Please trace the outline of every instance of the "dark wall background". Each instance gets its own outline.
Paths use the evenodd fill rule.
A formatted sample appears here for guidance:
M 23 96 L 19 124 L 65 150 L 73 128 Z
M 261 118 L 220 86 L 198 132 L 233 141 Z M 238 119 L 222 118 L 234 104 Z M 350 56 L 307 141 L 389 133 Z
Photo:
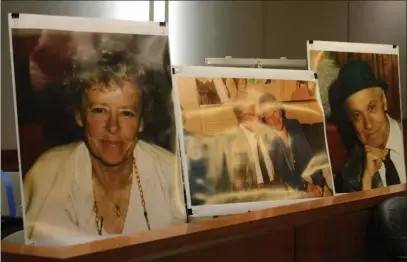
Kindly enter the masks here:
M 250 58 L 274 58 L 285 57 L 295 59 L 306 59 L 306 39 L 321 40 L 396 44 L 400 46 L 400 68 L 402 85 L 403 117 L 407 116 L 405 79 L 406 65 L 406 1 L 400 1 L 210 1 L 169 1 L 168 16 L 170 27 L 170 44 L 172 65 L 204 65 L 204 59 L 208 57 L 221 57 L 228 56 Z M 120 2 L 88 1 L 67 2 L 61 1 L 2 1 L 1 6 L 1 71 L 1 117 L 2 149 L 16 149 L 15 116 L 14 112 L 7 17 L 7 13 L 12 12 L 125 19 L 132 19 L 131 11 L 124 12 L 119 8 Z M 134 9 L 135 18 L 138 10 Z

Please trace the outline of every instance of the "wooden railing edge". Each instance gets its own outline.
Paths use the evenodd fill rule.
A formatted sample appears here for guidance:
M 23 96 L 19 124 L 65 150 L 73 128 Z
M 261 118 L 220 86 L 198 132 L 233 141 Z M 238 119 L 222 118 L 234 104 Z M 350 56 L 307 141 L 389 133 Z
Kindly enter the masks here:
M 319 218 L 339 215 L 373 207 L 387 198 L 406 194 L 406 184 L 389 187 L 326 198 L 284 206 L 237 215 L 166 228 L 149 232 L 145 232 L 133 235 L 116 237 L 117 238 L 96 241 L 73 246 L 54 248 L 17 245 L 2 243 L 2 253 L 24 255 L 47 258 L 63 259 L 86 256 L 93 257 L 107 252 L 118 259 L 132 259 L 129 254 L 135 254 L 139 257 L 147 255 L 155 250 L 166 250 L 177 249 L 181 246 L 191 246 L 214 241 L 214 239 L 221 241 L 227 236 L 234 235 L 238 236 L 242 232 L 256 234 L 266 227 L 270 230 L 296 226 Z

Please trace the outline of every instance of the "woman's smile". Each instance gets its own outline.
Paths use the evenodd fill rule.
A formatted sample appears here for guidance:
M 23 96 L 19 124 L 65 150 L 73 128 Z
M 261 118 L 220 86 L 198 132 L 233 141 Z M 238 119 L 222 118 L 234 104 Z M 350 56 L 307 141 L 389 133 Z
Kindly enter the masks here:
M 141 95 L 137 87 L 128 82 L 123 82 L 121 86 L 112 86 L 107 90 L 102 86 L 96 86 L 88 91 L 84 100 L 86 111 L 85 118 L 86 122 L 85 127 L 85 134 L 87 138 L 90 151 L 95 156 L 103 162 L 110 165 L 117 165 L 122 163 L 130 157 L 136 144 L 140 121 Z
M 105 140 L 100 140 L 100 141 L 102 144 L 103 145 L 107 147 L 117 147 L 122 145 L 124 143 L 119 141 Z
M 117 141 L 109 140 L 101 139 L 103 140 L 99 140 L 105 145 L 110 146 L 119 146 L 123 143 L 121 141 Z

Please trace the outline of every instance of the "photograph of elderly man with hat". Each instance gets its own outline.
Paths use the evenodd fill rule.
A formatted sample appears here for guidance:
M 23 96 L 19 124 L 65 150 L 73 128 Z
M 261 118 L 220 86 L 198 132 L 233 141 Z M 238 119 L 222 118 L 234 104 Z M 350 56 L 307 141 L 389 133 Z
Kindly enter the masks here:
M 400 119 L 401 114 L 400 105 L 397 55 L 345 53 L 335 52 L 326 52 L 316 68 L 325 79 L 321 80 L 327 85 L 327 101 L 329 105 L 329 111 L 327 125 L 334 124 L 344 145 L 342 149 L 333 138 L 332 132 L 327 126 L 327 136 L 331 162 L 334 162 L 333 169 L 335 176 L 334 180 L 336 193 L 347 193 L 389 186 L 406 182 L 406 173 L 403 140 L 403 131 Z M 347 151 L 343 160 L 339 165 L 338 160 L 333 158 L 341 155 L 334 151 Z M 326 81 L 330 74 L 331 81 Z
M 349 62 L 343 66 L 339 72 L 338 79 L 338 84 L 342 91 L 344 108 L 359 139 L 360 144 L 355 144 L 354 149 L 350 152 L 349 158 L 341 173 L 345 188 L 350 192 L 369 189 L 398 184 L 406 182 L 406 176 L 404 158 L 402 125 L 386 113 L 388 108 L 385 93 L 388 88 L 387 83 L 375 78 L 374 73 L 367 62 L 359 60 L 355 60 Z

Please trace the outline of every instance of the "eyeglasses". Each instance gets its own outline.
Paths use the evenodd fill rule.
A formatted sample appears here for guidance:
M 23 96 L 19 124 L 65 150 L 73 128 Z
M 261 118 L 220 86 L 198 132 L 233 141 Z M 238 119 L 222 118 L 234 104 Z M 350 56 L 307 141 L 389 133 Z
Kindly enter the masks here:
M 268 115 L 266 116 L 263 115 L 263 119 L 266 120 L 275 120 L 281 117 L 282 114 L 281 111 L 277 110 L 272 110 L 274 111 L 270 114 L 266 114 Z

